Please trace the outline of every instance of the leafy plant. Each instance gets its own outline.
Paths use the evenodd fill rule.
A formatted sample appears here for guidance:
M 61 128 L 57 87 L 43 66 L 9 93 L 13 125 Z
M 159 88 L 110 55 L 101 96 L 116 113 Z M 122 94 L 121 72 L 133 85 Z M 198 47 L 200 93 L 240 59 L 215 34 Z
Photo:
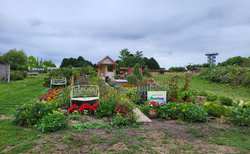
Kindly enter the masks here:
M 217 95 L 209 94 L 206 96 L 206 100 L 209 101 L 215 101 L 219 98 L 218 97 Z
M 111 123 L 112 126 L 121 126 L 130 125 L 136 122 L 136 118 L 134 114 L 132 113 L 130 114 L 125 117 L 122 116 L 122 114 L 115 114 L 115 115 Z
M 139 71 L 140 66 L 139 63 L 136 63 L 134 67 L 133 74 L 137 76 L 138 79 L 142 79 L 141 73 Z
M 233 99 L 232 99 L 228 97 L 222 96 L 223 95 L 219 96 L 219 101 L 223 104 L 229 106 L 231 106 L 233 103 Z
M 108 117 L 112 117 L 113 116 L 115 112 L 115 108 L 117 103 L 116 101 L 111 101 L 107 103 L 101 103 L 99 107 L 99 109 L 98 107 L 95 114 L 96 118 Z
M 128 82 L 128 84 L 132 84 L 136 85 L 138 79 L 136 75 L 132 74 L 131 74 L 126 77 L 126 78 Z
M 243 108 L 240 106 L 236 107 L 231 107 L 229 111 L 226 113 L 226 117 L 223 116 L 221 117 L 229 123 L 232 123 L 237 125 L 250 126 L 250 109 L 248 108 Z
M 17 113 L 14 115 L 15 119 L 13 121 L 15 124 L 23 126 L 24 125 L 31 126 L 37 124 L 42 118 L 50 113 L 52 113 L 53 110 L 57 110 L 57 106 L 55 104 L 49 103 L 44 103 L 37 101 L 39 102 L 37 102 L 33 104 L 24 104 L 20 107 L 17 109 Z
M 52 115 L 51 113 L 50 113 L 42 118 L 39 124 L 35 126 L 37 129 L 42 131 L 43 132 L 47 132 L 56 131 L 60 129 L 65 128 L 67 125 L 67 117 L 61 113 L 57 111 L 53 111 Z
M 202 108 L 204 109 L 204 111 L 208 113 L 208 115 L 214 116 L 217 117 L 222 117 L 220 116 L 225 114 L 227 110 L 225 106 L 218 104 L 220 103 L 214 102 L 206 102 Z
M 177 119 L 182 121 L 193 122 L 199 122 L 206 121 L 209 119 L 206 117 L 207 113 L 204 110 L 198 107 L 198 106 L 191 103 L 183 103 L 173 102 L 169 102 L 167 103 L 163 103 L 161 107 L 158 111 L 161 117 L 169 119 Z
M 130 99 L 132 102 L 136 104 L 137 103 L 141 100 L 141 98 L 140 93 L 137 93 L 135 88 L 133 88 L 129 89 L 129 90 L 125 92 L 126 97 Z
M 18 71 L 14 71 L 12 69 L 10 72 L 10 80 L 23 80 L 24 77 L 23 76 L 22 72 Z

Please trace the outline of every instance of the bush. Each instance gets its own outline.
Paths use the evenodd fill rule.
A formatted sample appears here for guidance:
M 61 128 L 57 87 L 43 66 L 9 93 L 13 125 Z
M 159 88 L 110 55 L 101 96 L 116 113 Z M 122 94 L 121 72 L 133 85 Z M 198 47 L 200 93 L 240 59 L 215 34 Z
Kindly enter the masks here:
M 50 132 L 59 130 L 66 127 L 67 125 L 67 118 L 64 114 L 57 111 L 53 111 L 52 115 L 51 113 L 50 113 L 42 118 L 39 124 L 35 126 L 37 129 L 42 131 L 43 132 Z
M 108 85 L 109 83 L 110 87 L 113 87 L 119 83 L 113 82 L 109 82 Z
M 100 86 L 105 89 L 110 88 L 109 84 L 105 83 L 107 82 L 102 82 L 101 81 Z
M 70 77 L 73 75 L 73 71 L 71 69 L 67 68 L 57 68 L 59 69 L 52 70 L 49 75 L 51 77 L 66 77 L 69 82 Z
M 130 125 L 136 122 L 136 119 L 134 114 L 132 114 L 134 113 L 130 114 L 126 117 L 124 117 L 120 114 L 116 114 L 113 119 L 111 123 L 112 126 L 121 126 Z
M 221 117 L 229 123 L 232 123 L 238 125 L 246 126 L 250 126 L 250 109 L 248 108 L 243 108 L 240 106 L 236 107 L 231 107 L 229 111 L 229 112 L 226 113 L 226 117 L 223 116 Z
M 150 117 L 150 113 L 149 115 L 151 107 L 151 106 L 148 105 L 147 102 L 142 103 L 144 104 L 137 105 L 137 108 L 142 112 L 148 117 Z
M 219 98 L 218 97 L 217 95 L 209 94 L 206 96 L 206 100 L 209 101 L 215 101 Z
M 79 71 L 80 75 L 90 75 L 91 77 L 95 77 L 97 74 L 97 72 L 94 67 L 90 66 L 85 66 L 87 67 L 81 67 Z
M 186 71 L 185 67 L 172 67 L 168 69 L 174 71 L 179 72 L 185 72 Z
M 142 78 L 141 74 L 139 70 L 140 66 L 139 63 L 135 63 L 137 64 L 134 66 L 133 74 L 136 76 L 137 76 L 138 79 L 142 79 Z
M 136 104 L 137 103 L 141 100 L 141 94 L 136 92 L 136 89 L 134 88 L 133 88 L 129 89 L 129 90 L 125 92 L 126 97 L 130 99 L 132 102 Z
M 128 89 L 120 85 L 116 84 L 115 86 L 114 84 L 114 88 L 120 91 L 124 92 L 128 91 Z
M 50 87 L 51 79 L 51 77 L 45 77 L 44 79 L 43 86 L 46 87 Z
M 128 82 L 128 84 L 132 84 L 136 85 L 138 78 L 136 76 L 132 74 L 133 75 L 128 75 L 126 78 Z
M 220 116 L 225 114 L 227 110 L 225 106 L 218 104 L 220 103 L 214 102 L 207 102 L 201 107 L 205 110 L 204 111 L 208 113 L 208 115 L 214 116 L 217 117 L 222 117 Z
M 222 66 L 211 67 L 205 71 L 201 73 L 200 74 L 199 76 L 204 79 L 215 82 L 224 83 L 234 85 L 238 85 L 249 86 L 250 84 L 250 68 L 245 67 L 233 66 L 227 65 L 229 66 L 221 67 Z
M 24 78 L 22 72 L 18 71 L 12 71 L 14 70 L 10 71 L 10 80 L 23 80 Z
M 50 113 L 52 113 L 53 110 L 57 110 L 57 106 L 54 104 L 46 102 L 44 103 L 39 101 L 33 104 L 24 104 L 20 107 L 17 109 L 17 113 L 14 116 L 15 118 L 13 122 L 18 125 L 23 126 L 31 126 L 37 124 L 42 118 Z
M 207 116 L 206 118 L 207 113 L 202 109 L 198 107 L 198 106 L 191 103 L 185 103 L 171 102 L 167 102 L 169 103 L 164 103 L 158 111 L 160 116 L 161 117 L 169 119 L 177 119 L 182 121 L 193 122 L 203 122 L 208 120 Z
M 146 69 L 142 70 L 142 75 L 146 77 L 152 77 L 152 75 L 149 71 L 149 69 L 145 68 Z
M 228 106 L 232 106 L 233 102 L 233 99 L 223 96 L 219 96 L 219 101 L 223 104 Z
M 96 118 L 108 117 L 112 117 L 113 116 L 115 112 L 115 108 L 117 103 L 117 101 L 111 101 L 107 103 L 101 103 L 101 104 L 97 109 L 95 114 Z
M 89 82 L 86 76 L 77 75 L 76 79 L 78 79 L 76 81 L 78 85 L 89 84 Z
M 28 67 L 24 65 L 19 65 L 18 67 L 17 65 L 17 70 L 22 71 L 28 71 Z

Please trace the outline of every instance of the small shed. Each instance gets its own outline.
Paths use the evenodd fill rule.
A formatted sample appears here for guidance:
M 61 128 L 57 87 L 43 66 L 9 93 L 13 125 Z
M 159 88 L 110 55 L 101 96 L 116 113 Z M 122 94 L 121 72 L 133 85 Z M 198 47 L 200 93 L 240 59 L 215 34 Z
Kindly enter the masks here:
M 106 56 L 106 57 L 101 60 L 101 61 L 97 63 L 98 71 L 98 77 L 104 78 L 108 76 L 109 78 L 113 79 L 116 75 L 116 68 L 118 65 L 117 63 L 108 56 Z

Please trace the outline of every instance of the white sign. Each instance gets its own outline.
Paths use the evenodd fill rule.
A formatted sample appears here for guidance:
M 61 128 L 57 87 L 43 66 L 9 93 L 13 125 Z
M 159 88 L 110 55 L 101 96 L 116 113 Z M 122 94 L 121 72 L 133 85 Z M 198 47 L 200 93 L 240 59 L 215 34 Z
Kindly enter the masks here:
M 152 101 L 154 101 L 160 103 L 166 103 L 166 91 L 147 91 L 147 100 Z

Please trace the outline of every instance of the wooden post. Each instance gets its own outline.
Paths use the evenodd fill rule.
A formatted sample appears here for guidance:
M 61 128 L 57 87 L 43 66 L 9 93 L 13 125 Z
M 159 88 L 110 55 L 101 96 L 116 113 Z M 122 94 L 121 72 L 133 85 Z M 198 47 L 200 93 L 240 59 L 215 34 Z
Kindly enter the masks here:
M 71 86 L 74 86 L 74 75 L 72 75 L 71 78 Z

